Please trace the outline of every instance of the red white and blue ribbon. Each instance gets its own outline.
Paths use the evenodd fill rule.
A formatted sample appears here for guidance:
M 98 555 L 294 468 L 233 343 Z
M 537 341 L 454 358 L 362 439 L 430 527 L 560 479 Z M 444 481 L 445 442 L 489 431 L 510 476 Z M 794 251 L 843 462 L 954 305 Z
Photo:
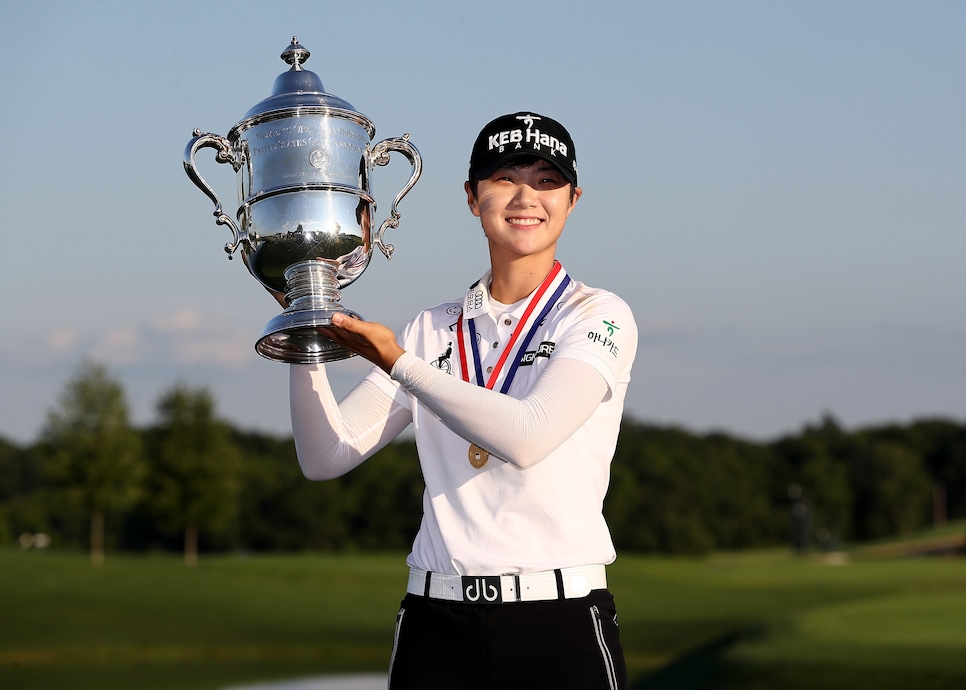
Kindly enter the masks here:
M 520 320 L 503 349 L 501 356 L 486 381 L 484 379 L 474 320 L 470 318 L 468 329 L 476 384 L 492 390 L 498 380 L 501 372 L 513 353 L 512 362 L 500 390 L 504 395 L 508 391 L 521 362 L 520 354 L 525 352 L 537 331 L 553 307 L 558 302 L 571 280 L 559 261 L 555 261 L 553 267 L 532 295 Z M 463 328 L 464 319 L 462 312 L 457 322 L 457 335 L 461 367 L 461 375 L 464 381 L 470 382 L 470 377 Z M 526 336 L 520 341 L 520 335 L 527 328 Z

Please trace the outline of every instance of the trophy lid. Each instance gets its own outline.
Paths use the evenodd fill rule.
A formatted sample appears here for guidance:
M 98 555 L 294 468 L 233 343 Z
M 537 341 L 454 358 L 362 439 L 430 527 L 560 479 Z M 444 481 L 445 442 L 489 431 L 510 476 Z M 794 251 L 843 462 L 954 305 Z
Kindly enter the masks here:
M 314 72 L 305 69 L 301 66 L 310 57 L 310 52 L 299 43 L 297 36 L 293 36 L 291 45 L 280 54 L 280 58 L 293 67 L 280 75 L 275 80 L 272 95 L 258 103 L 246 113 L 245 119 L 271 111 L 304 106 L 320 106 L 354 111 L 353 106 L 337 96 L 326 93 L 320 77 Z

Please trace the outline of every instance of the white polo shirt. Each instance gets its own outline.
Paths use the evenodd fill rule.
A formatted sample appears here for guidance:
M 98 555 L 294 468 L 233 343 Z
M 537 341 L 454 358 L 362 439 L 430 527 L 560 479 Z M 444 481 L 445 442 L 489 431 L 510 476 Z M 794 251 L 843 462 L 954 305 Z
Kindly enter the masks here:
M 550 358 L 574 358 L 591 365 L 606 381 L 610 390 L 589 419 L 545 459 L 522 471 L 492 455 L 484 467 L 476 470 L 468 461 L 469 441 L 457 435 L 417 399 L 376 367 L 367 377 L 410 411 L 424 480 L 423 518 L 407 563 L 413 567 L 446 574 L 485 575 L 534 572 L 581 565 L 612 562 L 617 557 L 602 510 L 637 342 L 637 329 L 629 305 L 612 293 L 571 280 L 562 270 L 563 290 L 525 348 L 518 342 L 493 388 L 500 390 L 515 361 L 519 362 L 506 395 L 523 399 Z M 488 297 L 489 272 L 459 301 L 447 302 L 419 313 L 397 336 L 402 348 L 456 377 L 461 377 L 457 321 L 463 311 L 465 335 L 469 318 L 473 320 L 483 374 L 497 365 L 506 343 L 528 307 L 529 298 L 508 307 Z M 471 381 L 476 381 L 470 347 L 465 347 Z

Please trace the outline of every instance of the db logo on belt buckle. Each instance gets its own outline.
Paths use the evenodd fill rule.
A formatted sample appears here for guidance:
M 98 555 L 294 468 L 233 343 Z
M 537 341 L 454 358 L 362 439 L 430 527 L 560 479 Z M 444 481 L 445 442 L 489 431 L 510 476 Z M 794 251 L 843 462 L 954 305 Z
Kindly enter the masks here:
M 464 602 L 481 604 L 502 603 L 502 597 L 501 578 L 498 576 L 463 576 L 461 580 Z

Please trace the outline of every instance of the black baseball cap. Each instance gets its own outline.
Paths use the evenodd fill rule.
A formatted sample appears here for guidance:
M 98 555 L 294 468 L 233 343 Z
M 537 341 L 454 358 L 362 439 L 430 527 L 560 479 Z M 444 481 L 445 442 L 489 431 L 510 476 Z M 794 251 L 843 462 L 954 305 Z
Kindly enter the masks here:
M 571 184 L 577 185 L 577 166 L 573 141 L 566 129 L 557 120 L 530 112 L 519 112 L 498 117 L 486 125 L 479 134 L 473 147 L 469 164 L 469 180 L 485 179 L 508 161 L 519 156 L 535 156 L 553 163 Z

